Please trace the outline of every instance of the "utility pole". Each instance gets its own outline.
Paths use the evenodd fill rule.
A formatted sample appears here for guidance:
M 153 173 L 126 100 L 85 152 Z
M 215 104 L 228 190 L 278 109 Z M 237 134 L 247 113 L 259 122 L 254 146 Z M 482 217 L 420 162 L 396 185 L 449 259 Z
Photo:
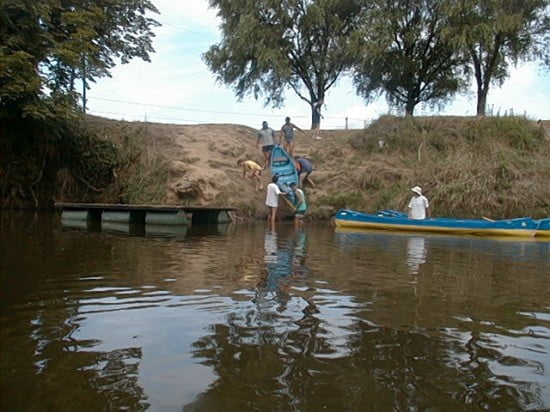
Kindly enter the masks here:
M 82 100 L 82 104 L 84 115 L 86 112 L 87 99 L 86 94 L 87 85 L 86 78 L 86 66 L 85 59 L 83 56 L 82 61 L 82 71 L 83 77 L 82 81 L 83 85 Z

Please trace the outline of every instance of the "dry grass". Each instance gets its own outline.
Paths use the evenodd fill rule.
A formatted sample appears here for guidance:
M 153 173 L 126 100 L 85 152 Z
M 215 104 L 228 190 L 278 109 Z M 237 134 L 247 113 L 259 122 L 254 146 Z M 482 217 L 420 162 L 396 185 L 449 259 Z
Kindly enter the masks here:
M 409 194 L 404 197 L 399 191 L 392 197 L 387 188 L 398 187 L 404 190 L 416 184 L 421 185 L 430 199 L 435 215 L 477 217 L 483 214 L 499 218 L 526 215 L 540 217 L 550 215 L 550 176 L 549 143 L 534 122 L 519 117 L 487 118 L 420 118 L 412 119 L 394 118 L 386 116 L 374 124 L 362 135 L 351 141 L 351 146 L 375 159 L 399 159 L 397 172 L 381 167 L 365 168 L 357 185 L 372 190 L 386 192 L 387 207 L 402 209 Z M 387 143 L 381 150 L 377 143 L 381 136 Z
M 298 134 L 295 154 L 308 157 L 315 164 L 312 177 L 316 184 L 315 188 L 306 188 L 311 217 L 328 218 L 342 206 L 371 212 L 383 208 L 405 210 L 411 194 L 409 187 L 421 185 L 432 204 L 434 216 L 479 217 L 483 215 L 496 218 L 526 215 L 541 217 L 550 215 L 550 140 L 546 139 L 540 125 L 523 118 L 513 117 L 479 118 L 445 117 L 407 118 L 384 116 L 364 130 L 321 130 L 322 141 Z M 246 158 L 261 162 L 261 152 L 254 147 L 256 130 L 236 125 L 203 125 L 191 126 L 120 122 L 92 119 L 91 124 L 119 146 L 126 160 L 118 172 L 117 181 L 102 194 L 104 202 L 152 203 L 235 206 L 241 218 L 265 216 L 265 192 L 255 192 L 250 180 L 243 182 L 236 158 Z M 269 173 L 264 173 L 262 178 L 265 185 L 269 180 Z M 282 206 L 282 213 L 291 213 Z

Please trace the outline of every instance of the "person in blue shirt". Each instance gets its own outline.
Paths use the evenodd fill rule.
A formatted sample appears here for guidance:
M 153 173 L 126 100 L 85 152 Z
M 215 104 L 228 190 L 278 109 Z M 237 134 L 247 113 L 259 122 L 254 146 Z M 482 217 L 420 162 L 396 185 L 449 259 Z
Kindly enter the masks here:
M 310 176 L 313 170 L 313 165 L 311 161 L 303 157 L 295 157 L 295 161 L 298 174 L 299 178 L 303 174 L 305 174 L 301 180 L 302 184 L 307 182 L 313 189 L 315 186 Z

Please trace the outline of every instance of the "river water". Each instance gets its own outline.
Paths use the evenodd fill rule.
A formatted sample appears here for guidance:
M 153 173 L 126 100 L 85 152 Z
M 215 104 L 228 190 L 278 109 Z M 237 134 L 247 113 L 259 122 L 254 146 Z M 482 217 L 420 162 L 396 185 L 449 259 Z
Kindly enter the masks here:
M 379 232 L 338 232 L 329 224 L 307 223 L 303 231 L 295 231 L 290 223 L 280 222 L 276 233 L 267 231 L 262 221 L 252 225 L 195 226 L 187 230 L 120 226 L 108 228 L 62 226 L 57 216 L 7 213 L 1 215 L 0 273 L 1 281 L 1 407 L 2 411 L 147 410 L 177 411 L 258 410 L 515 410 L 550 407 L 550 243 Z

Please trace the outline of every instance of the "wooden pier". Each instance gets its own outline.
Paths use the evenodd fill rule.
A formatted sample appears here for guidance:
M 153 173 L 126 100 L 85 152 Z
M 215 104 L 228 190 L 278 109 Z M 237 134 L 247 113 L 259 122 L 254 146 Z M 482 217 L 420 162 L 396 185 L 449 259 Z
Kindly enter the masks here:
M 230 212 L 236 208 L 221 207 L 181 206 L 153 205 L 111 204 L 89 203 L 55 203 L 55 208 L 62 211 L 62 220 L 97 221 L 112 223 L 136 223 L 154 225 L 189 225 L 189 220 L 188 215 L 191 215 L 191 223 L 195 224 L 212 223 L 226 223 L 231 222 Z

